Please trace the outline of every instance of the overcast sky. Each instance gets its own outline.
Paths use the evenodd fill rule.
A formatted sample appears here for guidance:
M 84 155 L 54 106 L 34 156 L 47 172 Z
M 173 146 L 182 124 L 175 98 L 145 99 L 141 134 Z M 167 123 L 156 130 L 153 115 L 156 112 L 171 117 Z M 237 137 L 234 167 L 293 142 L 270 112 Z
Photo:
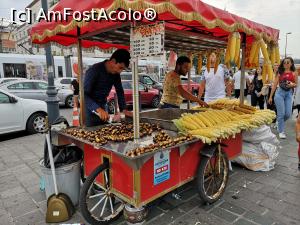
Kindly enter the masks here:
M 280 44 L 281 54 L 284 54 L 285 42 L 285 34 L 288 32 L 293 32 L 288 37 L 287 54 L 295 58 L 300 58 L 300 0 L 273 0 L 271 1 L 267 0 L 261 1 L 263 0 L 202 0 L 205 2 L 221 9 L 225 9 L 230 12 L 262 24 L 270 26 L 276 28 L 280 30 Z M 0 18 L 3 17 L 10 18 L 10 9 L 13 8 L 20 9 L 24 9 L 32 1 L 28 0 L 0 0 Z

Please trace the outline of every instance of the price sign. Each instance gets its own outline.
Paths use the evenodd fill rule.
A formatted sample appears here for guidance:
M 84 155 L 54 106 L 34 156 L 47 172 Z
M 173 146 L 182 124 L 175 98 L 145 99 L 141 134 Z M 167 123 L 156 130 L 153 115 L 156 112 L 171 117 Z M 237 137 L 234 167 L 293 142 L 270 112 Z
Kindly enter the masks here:
M 164 37 L 165 31 L 164 24 L 163 22 L 159 22 L 154 24 L 138 26 L 132 29 L 130 46 L 131 48 L 132 56 L 135 57 L 142 57 L 158 55 L 162 55 L 164 50 Z

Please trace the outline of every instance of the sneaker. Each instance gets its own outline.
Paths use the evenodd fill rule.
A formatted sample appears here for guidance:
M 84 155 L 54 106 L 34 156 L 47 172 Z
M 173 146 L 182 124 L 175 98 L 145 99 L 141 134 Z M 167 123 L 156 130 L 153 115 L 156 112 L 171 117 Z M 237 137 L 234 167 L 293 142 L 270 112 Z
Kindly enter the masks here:
M 281 132 L 283 133 L 279 133 L 279 138 L 282 139 L 286 139 L 286 137 L 285 133 Z

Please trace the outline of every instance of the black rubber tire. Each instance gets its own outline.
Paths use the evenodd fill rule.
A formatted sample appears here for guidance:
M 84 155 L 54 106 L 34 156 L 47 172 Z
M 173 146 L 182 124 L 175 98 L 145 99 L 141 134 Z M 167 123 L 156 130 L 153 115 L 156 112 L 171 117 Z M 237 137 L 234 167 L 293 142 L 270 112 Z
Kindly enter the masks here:
M 74 102 L 73 95 L 71 95 L 67 97 L 65 101 L 65 106 L 69 108 L 73 108 L 74 104 Z
M 122 211 L 112 219 L 107 221 L 101 221 L 97 220 L 92 216 L 87 207 L 86 201 L 86 197 L 90 188 L 91 185 L 95 185 L 93 183 L 95 179 L 100 173 L 109 168 L 110 167 L 106 164 L 102 164 L 96 168 L 86 179 L 84 183 L 80 192 L 79 207 L 82 214 L 82 215 L 87 222 L 93 225 L 105 225 L 110 223 L 116 220 L 122 215 Z
M 35 120 L 39 118 L 39 117 L 43 117 L 45 121 L 44 127 L 45 130 L 46 126 L 46 120 L 45 120 L 46 114 L 41 112 L 37 112 L 30 116 L 28 120 L 27 121 L 26 126 L 26 130 L 29 134 L 33 134 L 38 133 L 44 131 L 42 130 L 37 130 L 34 126 L 34 124 Z
M 197 90 L 193 90 L 193 92 L 192 92 L 194 96 L 198 97 L 198 91 Z
M 112 100 L 107 103 L 108 108 L 107 106 L 108 110 L 109 115 L 110 114 L 114 114 L 115 108 L 114 104 L 114 100 Z
M 197 172 L 197 187 L 200 198 L 205 202 L 210 204 L 215 202 L 220 199 L 223 194 L 224 194 L 228 179 L 229 175 L 229 165 L 227 155 L 222 151 L 221 150 L 222 164 L 224 167 L 224 174 L 222 177 L 222 182 L 220 185 L 219 189 L 210 195 L 207 194 L 205 190 L 205 184 L 204 186 L 205 176 L 205 171 L 207 166 L 211 159 L 215 158 L 218 154 L 219 154 L 217 149 L 214 154 L 211 158 L 205 156 L 201 156 L 201 158 L 199 166 Z M 212 185 L 215 185 L 214 181 Z
M 160 103 L 160 97 L 157 95 L 158 96 L 154 96 L 151 103 L 151 106 L 155 108 L 159 108 L 158 107 Z

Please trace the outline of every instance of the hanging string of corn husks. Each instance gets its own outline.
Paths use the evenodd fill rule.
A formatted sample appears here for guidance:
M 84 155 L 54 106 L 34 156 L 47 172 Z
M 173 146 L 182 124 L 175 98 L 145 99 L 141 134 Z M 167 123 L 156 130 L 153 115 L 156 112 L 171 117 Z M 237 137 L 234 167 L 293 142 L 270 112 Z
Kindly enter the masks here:
M 240 64 L 240 54 L 241 40 L 241 36 L 239 32 L 234 32 L 229 35 L 227 45 L 225 57 L 225 63 L 229 69 L 230 65 L 230 63 L 234 63 L 236 65 Z
M 202 69 L 203 61 L 203 54 L 201 51 L 199 54 L 198 52 L 198 56 L 197 69 L 197 73 L 200 74 Z

